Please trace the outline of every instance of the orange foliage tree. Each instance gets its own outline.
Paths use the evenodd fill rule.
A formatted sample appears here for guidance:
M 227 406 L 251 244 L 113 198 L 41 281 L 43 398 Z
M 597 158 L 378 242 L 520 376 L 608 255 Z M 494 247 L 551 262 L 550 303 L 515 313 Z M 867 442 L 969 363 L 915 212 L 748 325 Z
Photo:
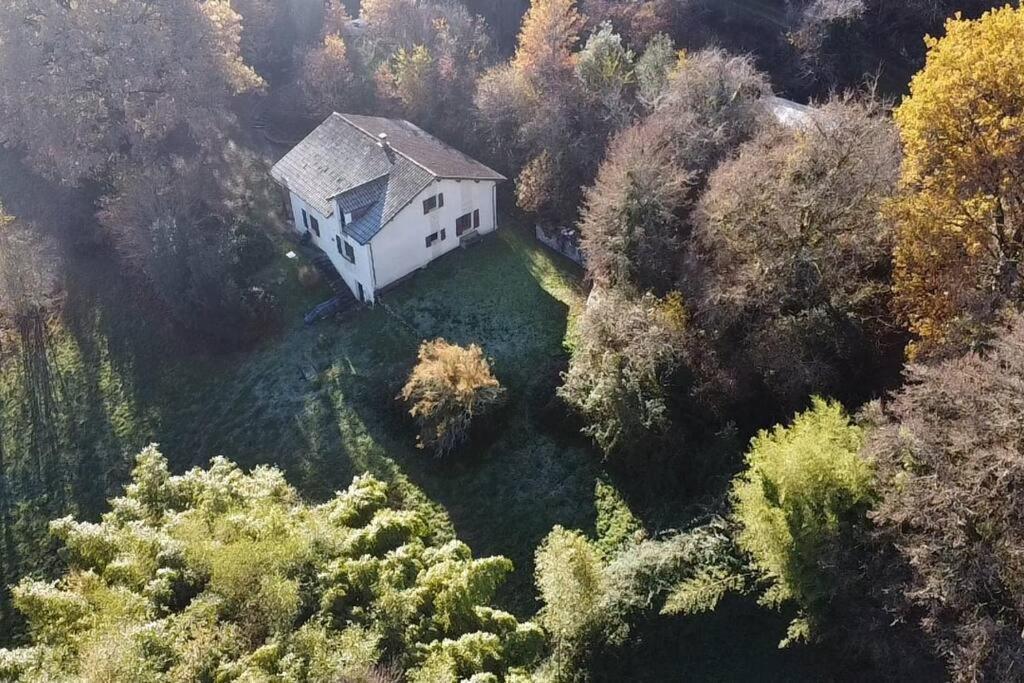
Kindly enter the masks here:
M 440 339 L 422 343 L 419 351 L 417 363 L 398 398 L 410 406 L 410 413 L 420 426 L 418 448 L 432 448 L 439 457 L 446 455 L 466 441 L 471 423 L 475 418 L 491 412 L 504 403 L 506 392 L 492 373 L 490 365 L 479 346 L 462 347 Z
M 575 0 L 534 0 L 523 21 L 518 46 L 512 65 L 522 73 L 535 77 L 557 77 L 571 71 L 574 65 L 574 51 L 584 25 L 584 19 L 577 9 Z

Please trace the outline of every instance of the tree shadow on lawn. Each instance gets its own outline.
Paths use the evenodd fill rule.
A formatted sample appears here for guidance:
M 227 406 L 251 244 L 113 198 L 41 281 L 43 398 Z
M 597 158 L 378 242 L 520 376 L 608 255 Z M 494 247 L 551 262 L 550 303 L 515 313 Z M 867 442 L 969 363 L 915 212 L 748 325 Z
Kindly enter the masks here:
M 808 681 L 881 680 L 861 670 L 855 675 L 843 672 L 839 659 L 831 656 L 824 647 L 812 645 L 797 645 L 780 649 L 777 644 L 785 635 L 790 616 L 759 606 L 752 597 L 730 595 L 711 613 L 688 616 L 651 615 L 638 621 L 627 643 L 604 653 L 592 667 L 595 682 L 628 680 L 636 683 L 670 681 Z
M 467 253 L 458 252 L 445 257 L 384 298 L 384 305 L 372 312 L 376 333 L 388 338 L 381 344 L 365 338 L 366 353 L 359 373 L 339 372 L 333 379 L 346 408 L 354 412 L 374 443 L 379 444 L 402 472 L 431 500 L 444 506 L 458 535 L 479 555 L 499 554 L 511 558 L 516 568 L 498 596 L 502 604 L 521 616 L 533 615 L 537 607 L 533 582 L 533 553 L 540 542 L 557 524 L 595 534 L 595 488 L 601 475 L 599 459 L 582 447 L 557 442 L 537 423 L 530 402 L 537 381 L 552 381 L 551 363 L 564 360 L 568 306 L 548 293 L 506 242 L 493 237 Z M 478 343 L 492 360 L 495 374 L 508 390 L 508 400 L 489 439 L 477 440 L 443 463 L 415 447 L 415 427 L 394 398 L 415 362 L 420 341 L 440 337 L 459 344 Z

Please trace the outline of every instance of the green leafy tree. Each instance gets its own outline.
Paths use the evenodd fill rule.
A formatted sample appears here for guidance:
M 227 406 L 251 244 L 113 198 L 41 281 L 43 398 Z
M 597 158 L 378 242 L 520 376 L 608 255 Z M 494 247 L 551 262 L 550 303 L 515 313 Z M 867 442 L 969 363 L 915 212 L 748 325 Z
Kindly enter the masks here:
M 538 619 L 550 636 L 554 655 L 539 669 L 559 680 L 583 680 L 598 662 L 610 664 L 618 659 L 614 649 L 627 643 L 635 626 L 645 619 L 656 619 L 660 613 L 693 613 L 712 609 L 725 592 L 742 589 L 745 579 L 742 562 L 730 536 L 728 522 L 714 517 L 702 526 L 656 540 L 641 540 L 639 535 L 609 551 L 578 532 L 555 527 L 537 550 L 535 576 L 543 606 Z
M 410 49 L 400 48 L 391 60 L 383 65 L 378 73 L 378 80 L 381 84 L 382 91 L 399 102 L 404 112 L 412 118 L 420 120 L 431 112 L 437 90 L 435 60 L 426 46 L 418 45 Z
M 247 475 L 222 457 L 213 460 L 210 467 L 171 477 L 164 457 L 152 446 L 138 456 L 131 483 L 99 523 L 77 522 L 69 517 L 52 522 L 51 529 L 67 546 L 69 570 L 56 582 L 25 579 L 14 588 L 15 604 L 29 622 L 32 641 L 26 648 L 0 651 L 0 678 L 28 681 L 63 680 L 117 681 L 276 680 L 302 681 L 363 680 L 389 662 L 414 681 L 456 681 L 478 676 L 494 681 L 534 662 L 544 646 L 540 628 L 487 606 L 512 566 L 504 557 L 473 559 L 467 546 L 457 541 L 442 542 L 416 510 L 393 506 L 394 492 L 371 476 L 356 477 L 349 489 L 322 505 L 305 505 L 277 469 L 261 467 Z
M 630 118 L 632 98 L 628 96 L 635 81 L 634 66 L 636 59 L 635 53 L 624 45 L 621 37 L 613 31 L 611 24 L 606 22 L 591 34 L 583 48 L 576 56 L 575 68 L 577 77 L 581 83 L 585 96 L 597 102 L 602 110 L 602 115 L 615 122 L 617 126 L 625 125 Z
M 850 529 L 866 520 L 866 512 L 875 499 L 874 476 L 870 465 L 858 455 L 864 439 L 862 428 L 853 425 L 840 404 L 815 398 L 811 409 L 796 416 L 791 425 L 759 433 L 746 456 L 747 469 L 733 482 L 731 496 L 738 528 L 737 545 L 750 556 L 752 566 L 769 584 L 761 598 L 762 603 L 776 608 L 792 601 L 801 612 L 790 626 L 785 643 L 814 637 L 817 622 L 825 613 L 832 594 L 839 588 L 831 580 L 828 566 L 834 547 Z
M 649 294 L 635 300 L 615 289 L 596 289 L 590 298 L 580 325 L 580 342 L 574 352 L 559 395 L 581 414 L 585 423 L 584 432 L 592 437 L 606 455 L 646 452 L 669 432 L 673 426 L 669 395 L 665 388 L 672 376 L 683 366 L 686 316 L 680 300 L 674 296 L 663 301 Z
M 639 101 L 648 107 L 654 106 L 667 85 L 669 75 L 673 67 L 677 65 L 680 59 L 680 53 L 676 49 L 670 37 L 664 34 L 658 34 L 651 39 L 638 59 L 634 70 L 636 79 Z

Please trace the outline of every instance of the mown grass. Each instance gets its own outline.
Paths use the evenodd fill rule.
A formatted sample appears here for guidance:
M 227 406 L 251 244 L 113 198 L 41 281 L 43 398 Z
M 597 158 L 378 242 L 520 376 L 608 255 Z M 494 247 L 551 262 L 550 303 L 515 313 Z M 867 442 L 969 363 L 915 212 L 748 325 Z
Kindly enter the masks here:
M 568 324 L 582 303 L 578 274 L 514 229 L 505 229 L 470 251 L 455 251 L 382 298 L 380 306 L 308 328 L 301 324 L 301 307 L 313 303 L 322 292 L 296 298 L 285 330 L 253 351 L 177 364 L 164 371 L 159 424 L 153 434 L 174 465 L 204 464 L 212 455 L 225 454 L 247 466 L 268 462 L 281 466 L 306 494 L 320 499 L 345 486 L 353 475 L 367 470 L 396 483 L 402 495 L 422 506 L 443 533 L 456 533 L 479 554 L 504 554 L 518 567 L 503 596 L 507 606 L 523 616 L 533 612 L 532 555 L 537 544 L 556 523 L 594 531 L 596 518 L 595 491 L 601 476 L 599 461 L 579 443 L 566 444 L 549 435 L 536 423 L 534 397 L 552 390 L 565 361 Z M 439 337 L 461 344 L 478 343 L 492 359 L 497 376 L 509 390 L 510 402 L 499 418 L 500 426 L 450 462 L 440 462 L 414 446 L 414 428 L 394 398 L 414 362 L 420 341 Z M 303 367 L 313 367 L 319 377 L 311 383 L 303 377 Z
M 324 499 L 366 470 L 394 483 L 397 496 L 424 511 L 439 536 L 459 535 L 479 555 L 503 554 L 517 567 L 499 597 L 500 604 L 525 618 L 537 610 L 532 574 L 534 549 L 555 524 L 586 531 L 610 554 L 643 526 L 603 467 L 599 456 L 567 426 L 551 426 L 541 410 L 557 384 L 574 337 L 574 325 L 584 301 L 579 270 L 537 244 L 519 226 L 508 226 L 476 248 L 447 255 L 383 298 L 382 305 L 310 327 L 302 325 L 302 314 L 329 294 L 323 287 L 302 288 L 297 273 L 302 261 L 283 257 L 293 247 L 281 241 L 278 256 L 260 277 L 282 301 L 284 326 L 254 349 L 208 357 L 182 346 L 160 319 L 99 269 L 84 266 L 55 331 L 54 346 L 62 380 L 60 430 L 76 505 L 23 510 L 38 523 L 25 533 L 25 542 L 40 544 L 44 517 L 73 512 L 95 517 L 103 509 L 103 497 L 117 494 L 126 478 L 132 455 L 151 441 L 158 442 L 176 472 L 224 454 L 247 468 L 262 464 L 278 465 L 309 499 Z M 775 651 L 783 620 L 743 604 L 705 618 L 658 620 L 640 629 L 616 672 L 635 671 L 634 680 L 659 680 L 685 669 L 681 679 L 741 680 L 756 670 L 768 680 L 795 679 L 807 657 Z M 496 426 L 451 461 L 441 462 L 414 447 L 415 428 L 394 398 L 414 362 L 420 341 L 439 337 L 482 346 L 511 397 Z M 0 372 L 7 452 L 17 454 L 24 438 L 13 363 Z M 45 562 L 23 565 L 24 571 L 54 569 Z M 28 484 L 15 492 L 24 499 L 33 492 Z M 735 618 L 747 625 L 736 632 Z M 39 544 L 25 556 L 41 553 Z

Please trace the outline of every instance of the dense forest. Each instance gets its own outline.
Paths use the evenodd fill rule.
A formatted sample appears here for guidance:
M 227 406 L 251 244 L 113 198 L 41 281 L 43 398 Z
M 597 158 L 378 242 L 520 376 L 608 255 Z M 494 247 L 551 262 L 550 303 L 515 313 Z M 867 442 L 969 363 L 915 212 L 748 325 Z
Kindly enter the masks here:
M 0 8 L 0 681 L 436 681 L 889 680 L 1024 681 L 1024 414 L 1024 6 L 992 0 L 6 0 Z M 369 307 L 309 326 L 302 315 L 330 294 L 268 169 L 334 111 L 405 119 L 508 176 L 497 198 L 503 227 L 479 247 L 445 257 Z M 583 268 L 540 245 L 534 230 L 579 245 Z

